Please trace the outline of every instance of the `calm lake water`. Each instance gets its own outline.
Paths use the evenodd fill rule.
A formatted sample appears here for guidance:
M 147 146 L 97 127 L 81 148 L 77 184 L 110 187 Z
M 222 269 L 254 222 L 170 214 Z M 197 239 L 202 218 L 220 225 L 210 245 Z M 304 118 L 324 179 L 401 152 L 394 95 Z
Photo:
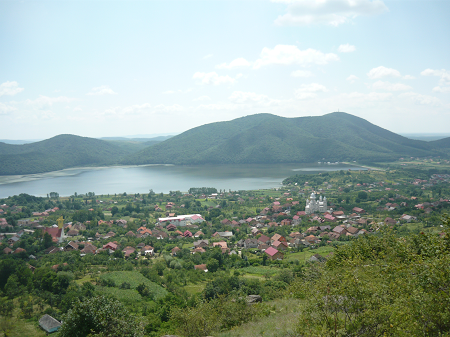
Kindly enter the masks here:
M 45 196 L 51 192 L 57 192 L 62 196 L 70 196 L 76 192 L 80 194 L 94 191 L 95 195 L 121 193 L 148 193 L 152 188 L 156 193 L 174 191 L 187 191 L 192 187 L 214 187 L 218 189 L 234 190 L 266 189 L 280 186 L 282 180 L 292 175 L 300 173 L 309 174 L 320 172 L 351 169 L 356 170 L 365 168 L 343 164 L 330 165 L 326 164 L 278 164 L 276 165 L 231 165 L 209 166 L 168 166 L 164 165 L 94 168 L 72 169 L 35 175 L 15 176 L 0 176 L 0 198 L 26 193 L 37 196 Z

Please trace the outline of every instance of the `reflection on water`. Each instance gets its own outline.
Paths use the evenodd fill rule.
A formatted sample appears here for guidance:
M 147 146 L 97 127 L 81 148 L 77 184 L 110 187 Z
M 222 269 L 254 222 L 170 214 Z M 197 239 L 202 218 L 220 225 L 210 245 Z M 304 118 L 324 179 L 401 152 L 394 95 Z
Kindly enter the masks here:
M 359 167 L 342 164 L 329 165 L 325 164 L 256 164 L 252 165 L 219 165 L 185 166 L 162 165 L 74 169 L 35 175 L 15 176 L 6 176 L 0 177 L 0 198 L 22 193 L 26 193 L 38 196 L 45 196 L 51 192 L 57 192 L 62 196 L 69 196 L 78 193 L 94 192 L 98 195 L 103 194 L 126 193 L 147 193 L 151 189 L 158 193 L 178 190 L 185 191 L 192 187 L 214 187 L 218 189 L 233 190 L 266 189 L 279 186 L 283 179 L 292 175 L 301 173 L 308 174 L 328 171 L 354 169 L 360 169 Z

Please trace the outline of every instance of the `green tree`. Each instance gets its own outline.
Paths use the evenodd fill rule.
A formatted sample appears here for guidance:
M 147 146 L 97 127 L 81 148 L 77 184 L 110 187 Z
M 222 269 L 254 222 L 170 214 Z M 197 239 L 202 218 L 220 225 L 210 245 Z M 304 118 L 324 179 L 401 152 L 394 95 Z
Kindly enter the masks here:
M 214 258 L 210 258 L 207 263 L 206 266 L 209 272 L 216 272 L 218 270 L 219 266 L 219 262 L 218 260 Z
M 127 311 L 119 301 L 102 296 L 98 296 L 84 300 L 83 302 L 77 302 L 64 318 L 63 323 L 59 332 L 59 337 L 76 337 L 95 336 L 110 337 L 127 336 L 132 337 L 143 336 L 143 327 L 141 322 Z

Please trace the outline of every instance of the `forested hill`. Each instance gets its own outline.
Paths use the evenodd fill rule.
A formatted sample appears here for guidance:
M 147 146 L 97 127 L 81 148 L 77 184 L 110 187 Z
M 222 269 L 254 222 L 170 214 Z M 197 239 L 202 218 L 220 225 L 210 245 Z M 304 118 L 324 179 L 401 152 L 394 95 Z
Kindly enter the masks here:
M 393 160 L 406 156 L 424 157 L 429 156 L 448 156 L 450 152 L 450 138 L 429 142 L 409 139 L 379 127 L 361 118 L 340 111 L 322 116 L 312 117 L 286 118 L 268 114 L 251 115 L 230 121 L 208 124 L 194 128 L 164 141 L 154 140 L 146 142 L 139 142 L 131 140 L 120 140 L 108 141 L 71 135 L 60 135 L 47 140 L 21 145 L 8 144 L 0 142 L 0 175 L 32 174 L 85 166 L 102 166 L 118 164 L 219 164 L 232 163 L 236 164 L 259 163 L 307 163 L 319 161 L 350 161 L 355 160 L 360 162 Z
M 379 127 L 361 118 L 342 112 L 335 112 L 323 116 L 313 117 L 285 118 L 269 114 L 261 114 L 243 117 L 231 121 L 208 124 L 191 129 L 177 136 L 131 155 L 121 161 L 125 164 L 139 164 L 162 163 L 180 164 L 269 163 L 305 163 L 319 161 L 348 161 L 352 160 L 365 161 L 378 161 L 393 160 L 403 156 L 427 156 L 440 154 L 439 147 L 424 141 L 412 140 Z
M 119 162 L 122 157 L 132 152 L 131 148 L 124 148 L 113 143 L 96 139 L 76 136 L 74 135 L 59 135 L 52 138 L 42 141 L 29 144 L 19 145 L 0 143 L 0 175 L 10 175 L 40 173 L 64 169 L 74 167 L 89 166 L 110 165 Z

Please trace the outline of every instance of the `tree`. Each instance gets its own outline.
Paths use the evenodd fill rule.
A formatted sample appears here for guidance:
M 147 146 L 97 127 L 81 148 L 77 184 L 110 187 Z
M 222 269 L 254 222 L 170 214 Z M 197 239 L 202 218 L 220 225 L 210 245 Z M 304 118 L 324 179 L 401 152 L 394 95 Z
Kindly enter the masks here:
M 367 194 L 368 193 L 364 191 L 360 191 L 358 194 L 358 198 L 362 200 L 366 200 L 368 196 Z
M 111 212 L 112 216 L 115 216 L 115 214 L 119 213 L 119 210 L 117 206 L 113 206 L 111 209 Z
M 44 249 L 46 249 L 52 246 L 53 243 L 51 235 L 49 233 L 45 232 L 43 238 L 43 243 Z
M 207 263 L 206 266 L 208 270 L 208 271 L 212 272 L 216 272 L 218 270 L 219 266 L 219 261 L 213 258 L 210 258 Z
M 63 323 L 59 332 L 59 337 L 75 337 L 96 336 L 108 337 L 123 336 L 143 336 L 143 327 L 141 323 L 136 317 L 131 315 L 123 306 L 119 301 L 102 296 L 98 296 L 84 300 L 83 302 L 77 302 L 64 318 Z

